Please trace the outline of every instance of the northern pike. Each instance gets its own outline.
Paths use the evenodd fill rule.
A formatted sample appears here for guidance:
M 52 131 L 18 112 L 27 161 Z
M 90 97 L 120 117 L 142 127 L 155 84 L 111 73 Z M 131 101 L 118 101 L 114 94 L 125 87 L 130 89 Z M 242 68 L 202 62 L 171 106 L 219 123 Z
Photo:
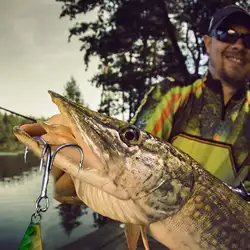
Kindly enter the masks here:
M 69 121 L 70 130 L 79 145 L 85 143 L 90 151 L 97 159 L 96 167 L 84 167 L 79 171 L 77 163 L 73 164 L 63 153 L 59 153 L 54 164 L 67 172 L 67 164 L 75 171 L 74 182 L 78 197 L 93 210 L 103 215 L 126 224 L 127 239 L 130 249 L 136 249 L 139 225 L 145 244 L 145 248 L 149 249 L 146 238 L 146 231 L 150 232 L 154 238 L 172 250 L 209 250 L 250 249 L 250 205 L 224 183 L 205 170 L 202 166 L 188 155 L 170 144 L 159 139 L 127 122 L 106 116 L 79 105 L 49 90 L 52 100 L 57 106 L 59 110 Z M 41 155 L 42 149 L 37 142 L 19 127 L 14 127 L 14 133 L 18 139 L 38 155 Z M 46 130 L 53 133 L 53 128 L 43 124 Z

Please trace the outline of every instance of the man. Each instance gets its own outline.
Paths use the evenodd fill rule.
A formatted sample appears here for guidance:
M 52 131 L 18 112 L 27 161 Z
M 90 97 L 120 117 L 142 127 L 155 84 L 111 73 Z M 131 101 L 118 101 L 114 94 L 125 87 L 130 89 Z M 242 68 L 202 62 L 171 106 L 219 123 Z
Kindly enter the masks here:
M 205 45 L 209 59 L 209 68 L 204 77 L 194 76 L 190 77 L 190 81 L 184 85 L 171 78 L 151 88 L 131 122 L 140 128 L 145 130 L 166 141 L 170 142 L 176 147 L 181 149 L 189 154 L 213 174 L 230 185 L 235 186 L 249 178 L 250 154 L 250 91 L 248 87 L 250 79 L 250 16 L 245 9 L 233 5 L 218 11 L 211 20 L 208 33 L 204 38 Z M 56 199 L 62 202 L 81 202 L 76 195 L 74 185 L 69 174 L 55 167 L 53 171 L 56 181 Z M 63 137 L 59 135 L 52 138 L 39 124 L 33 125 L 24 125 L 23 127 L 32 137 L 41 135 L 50 143 L 59 144 L 75 141 L 70 136 L 70 132 Z M 61 115 L 56 115 L 47 121 L 52 124 L 61 124 L 67 126 L 66 122 Z
M 135 125 L 159 137 L 164 140 L 169 141 L 176 147 L 183 150 L 199 162 L 214 175 L 232 186 L 237 186 L 249 176 L 250 156 L 250 116 L 249 112 L 250 98 L 250 89 L 248 89 L 250 82 L 250 15 L 242 8 L 232 5 L 217 12 L 211 21 L 208 33 L 204 38 L 204 42 L 209 59 L 208 71 L 203 78 L 193 76 L 187 84 L 182 85 L 171 79 L 153 87 L 144 101 L 138 112 L 132 121 Z

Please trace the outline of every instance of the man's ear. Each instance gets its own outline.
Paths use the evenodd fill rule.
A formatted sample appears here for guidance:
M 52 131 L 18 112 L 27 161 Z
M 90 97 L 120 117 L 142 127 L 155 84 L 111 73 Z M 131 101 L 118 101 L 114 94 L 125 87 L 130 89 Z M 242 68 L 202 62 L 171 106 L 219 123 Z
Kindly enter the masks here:
M 210 53 L 210 49 L 211 45 L 212 37 L 211 37 L 207 35 L 205 35 L 203 39 L 206 51 L 209 56 Z

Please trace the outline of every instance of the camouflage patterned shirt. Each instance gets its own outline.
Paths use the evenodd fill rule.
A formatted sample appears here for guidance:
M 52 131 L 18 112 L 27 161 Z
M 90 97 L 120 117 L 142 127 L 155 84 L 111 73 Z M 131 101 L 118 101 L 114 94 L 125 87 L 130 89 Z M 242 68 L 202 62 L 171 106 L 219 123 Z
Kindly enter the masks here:
M 191 77 L 190 82 L 185 85 L 180 83 L 173 79 L 169 78 L 159 84 L 153 86 L 146 95 L 131 122 L 140 128 L 154 135 L 163 140 L 171 143 L 176 147 L 184 151 L 200 163 L 210 172 L 223 181 L 233 186 L 237 186 L 241 181 L 245 181 L 246 187 L 250 189 L 250 176 L 249 172 L 250 164 L 250 112 L 250 91 L 246 89 L 239 89 L 226 105 L 224 105 L 222 87 L 220 81 L 212 79 L 209 72 L 203 77 Z

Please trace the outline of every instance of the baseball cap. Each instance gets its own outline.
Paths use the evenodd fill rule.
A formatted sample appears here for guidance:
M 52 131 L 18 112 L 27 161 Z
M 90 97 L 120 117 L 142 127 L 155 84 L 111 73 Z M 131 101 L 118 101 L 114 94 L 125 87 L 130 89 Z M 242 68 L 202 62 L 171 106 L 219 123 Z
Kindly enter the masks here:
M 244 20 L 243 22 L 250 26 L 250 15 L 247 10 L 239 6 L 235 5 L 229 5 L 217 11 L 212 18 L 209 25 L 208 32 L 209 33 L 212 31 L 210 30 L 218 29 L 219 26 L 231 16 L 237 14 L 238 19 L 239 17 L 243 20 Z

